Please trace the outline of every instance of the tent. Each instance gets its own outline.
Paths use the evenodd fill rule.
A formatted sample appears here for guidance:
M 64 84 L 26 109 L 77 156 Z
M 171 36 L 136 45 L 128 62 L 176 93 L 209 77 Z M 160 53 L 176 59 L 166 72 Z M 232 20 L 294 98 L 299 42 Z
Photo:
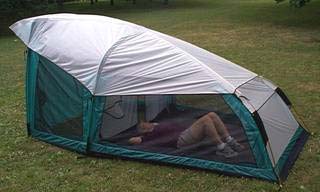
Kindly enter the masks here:
M 27 123 L 28 134 L 40 140 L 85 154 L 104 154 L 128 158 L 213 170 L 228 174 L 252 177 L 275 181 L 285 181 L 289 171 L 308 138 L 308 132 L 299 124 L 291 110 L 292 104 L 281 89 L 268 80 L 244 68 L 205 50 L 184 41 L 138 25 L 112 18 L 102 16 L 67 14 L 52 14 L 24 19 L 13 24 L 10 28 L 27 45 L 26 74 Z M 193 122 L 209 112 L 215 112 L 220 117 L 230 133 L 245 149 L 230 159 L 216 154 L 217 148 L 207 137 L 195 144 L 180 148 L 169 144 L 175 134 L 174 128 L 170 128 L 170 123 L 178 124 L 187 128 Z M 169 123 L 167 131 L 152 140 L 136 145 L 129 144 L 127 140 L 137 133 L 139 121 L 159 123 Z

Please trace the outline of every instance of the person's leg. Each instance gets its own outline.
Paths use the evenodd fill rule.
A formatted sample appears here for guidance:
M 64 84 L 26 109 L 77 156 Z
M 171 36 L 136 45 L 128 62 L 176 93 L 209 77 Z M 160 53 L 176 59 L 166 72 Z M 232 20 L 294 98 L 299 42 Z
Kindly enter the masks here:
M 217 114 L 213 112 L 209 112 L 207 115 L 212 121 L 212 122 L 215 126 L 215 127 L 217 130 L 222 139 L 225 139 L 231 135 L 229 134 L 228 130 L 225 125 Z
M 191 145 L 192 144 L 199 142 L 205 138 L 205 137 L 209 137 L 213 143 L 217 146 L 217 149 L 216 154 L 220 156 L 224 156 L 226 158 L 230 158 L 238 155 L 238 153 L 231 149 L 227 144 L 222 141 L 212 120 L 210 116 L 207 114 L 199 119 L 194 123 L 188 129 L 181 133 L 181 134 L 178 140 L 177 145 L 178 148 Z
M 211 119 L 217 130 L 223 141 L 227 143 L 232 149 L 238 152 L 242 151 L 244 148 L 244 146 L 243 146 L 236 141 L 230 134 L 228 130 L 220 118 L 216 113 L 212 112 L 211 112 L 207 114 Z
M 204 137 L 208 136 L 214 144 L 218 145 L 222 143 L 223 143 L 216 128 L 211 119 L 208 115 L 205 115 L 200 118 L 189 127 L 190 131 L 191 134 L 194 139 L 195 142 L 198 142 L 204 139 Z

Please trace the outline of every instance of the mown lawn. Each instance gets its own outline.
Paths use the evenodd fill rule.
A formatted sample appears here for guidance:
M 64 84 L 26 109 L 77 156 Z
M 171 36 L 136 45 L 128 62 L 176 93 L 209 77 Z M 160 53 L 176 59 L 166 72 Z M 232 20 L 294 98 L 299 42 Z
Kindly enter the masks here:
M 163 5 L 159 1 L 139 0 L 135 6 L 128 1 L 115 1 L 116 6 L 111 7 L 108 2 L 101 2 L 93 6 L 86 3 L 66 4 L 64 12 L 101 14 L 127 20 L 172 35 L 190 42 L 209 50 L 272 80 L 284 90 L 295 105 L 297 111 L 309 129 L 313 133 L 306 146 L 296 163 L 282 189 L 284 191 L 320 191 L 320 70 L 320 0 L 313 0 L 305 8 L 297 9 L 289 7 L 287 3 L 277 4 L 272 0 L 171 0 L 167 6 Z M 0 191 L 133 191 L 278 191 L 279 185 L 269 182 L 253 179 L 224 176 L 213 172 L 200 171 L 114 159 L 106 159 L 87 157 L 49 145 L 26 136 L 24 86 L 24 46 L 13 34 L 2 31 L 0 39 Z M 2 18 L 2 30 L 10 22 Z M 55 12 L 53 7 L 49 12 Z

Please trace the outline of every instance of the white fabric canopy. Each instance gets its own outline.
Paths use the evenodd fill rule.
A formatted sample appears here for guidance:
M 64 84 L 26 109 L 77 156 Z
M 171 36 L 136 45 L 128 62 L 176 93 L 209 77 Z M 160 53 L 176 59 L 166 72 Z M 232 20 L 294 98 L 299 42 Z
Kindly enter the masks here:
M 253 79 L 242 85 L 237 89 L 236 93 L 242 101 L 245 106 L 249 109 L 249 111 L 253 113 L 255 111 L 259 110 L 265 103 L 275 92 L 276 86 L 262 77 L 257 77 Z
M 30 48 L 54 63 L 77 79 L 95 95 L 134 95 L 157 94 L 188 94 L 211 93 L 233 93 L 237 87 L 257 76 L 256 74 L 218 56 L 188 43 L 170 36 L 127 22 L 112 18 L 102 16 L 67 14 L 54 14 L 25 19 L 17 22 L 10 27 L 23 42 Z
M 271 97 L 258 111 L 259 114 L 263 123 L 269 140 L 268 145 L 269 145 L 268 150 L 269 156 L 272 161 L 272 163 L 276 164 L 289 143 L 292 137 L 296 131 L 299 127 L 299 123 L 295 119 L 293 115 L 290 110 L 278 94 L 274 93 Z

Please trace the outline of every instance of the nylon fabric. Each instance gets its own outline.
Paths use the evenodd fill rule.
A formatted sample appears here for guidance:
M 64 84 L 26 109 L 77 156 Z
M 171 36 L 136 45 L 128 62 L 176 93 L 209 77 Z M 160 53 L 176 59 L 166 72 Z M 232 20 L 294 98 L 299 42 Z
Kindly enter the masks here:
M 296 130 L 295 134 L 292 137 L 289 143 L 276 164 L 274 169 L 277 174 L 280 175 L 280 173 L 292 150 L 297 140 L 298 138 L 299 140 L 300 134 L 305 130 L 301 127 L 300 127 Z
M 129 128 L 138 123 L 137 97 L 135 96 L 112 96 L 108 97 L 105 97 L 105 104 L 106 102 L 103 112 L 102 127 L 104 128 L 100 130 L 100 136 L 103 138 L 108 138 L 113 136 Z
M 239 87 L 239 86 L 258 75 L 242 67 L 231 62 L 226 59 L 219 56 L 208 51 L 198 47 L 190 43 L 184 41 L 162 33 L 156 32 L 158 31 L 153 31 L 155 34 L 169 42 L 185 52 L 191 55 L 199 61 L 207 66 L 211 70 L 219 75 L 230 84 L 235 87 Z
M 268 156 L 265 148 L 263 143 L 264 143 L 258 128 L 251 114 L 245 106 L 233 95 L 225 95 L 223 96 L 225 100 L 229 105 L 242 122 L 244 128 L 254 156 L 258 165 L 258 167 L 263 168 L 271 168 L 271 162 Z
M 36 130 L 32 130 L 32 132 L 31 132 L 33 137 L 46 142 L 65 148 L 75 151 L 83 153 L 86 153 L 86 148 L 87 148 L 86 144 L 88 143 L 82 141 L 78 141 L 55 135 L 49 133 L 41 132 Z
M 92 94 L 101 96 L 110 95 L 132 95 L 155 94 L 183 94 L 216 93 L 233 93 L 236 87 L 256 76 L 256 74 L 202 49 L 177 39 L 131 23 L 108 17 L 88 15 L 62 14 L 52 14 L 25 19 L 17 22 L 10 27 L 27 46 L 48 59 L 80 81 Z
M 181 165 L 194 167 L 225 172 L 236 175 L 241 175 L 260 178 L 272 181 L 276 181 L 277 179 L 272 169 L 267 169 L 242 166 L 211 161 L 192 158 L 187 157 L 175 156 L 163 154 L 147 152 L 134 150 L 131 150 L 117 146 L 109 145 L 107 146 L 93 143 L 91 149 L 95 152 L 106 154 L 109 154 L 122 157 L 127 157 L 137 159 L 141 159 L 154 161 L 159 162 L 176 164 L 177 165 Z
M 274 165 L 276 164 L 280 157 L 283 152 L 290 141 L 291 138 L 299 127 L 299 125 L 288 107 L 277 93 L 274 93 L 272 97 L 258 110 L 258 112 L 264 125 L 269 141 L 269 145 L 271 150 L 268 151 L 270 158 L 274 159 Z
M 262 77 L 257 77 L 253 79 L 244 84 L 237 89 L 237 92 L 242 100 L 247 100 L 244 103 L 250 111 L 252 113 L 258 110 L 275 91 L 270 86 L 266 84 Z
M 163 96 L 155 95 L 145 96 L 146 119 L 146 121 L 150 121 L 154 119 L 160 112 L 166 108 L 169 108 L 173 103 L 173 97 L 175 96 Z
M 103 120 L 103 116 L 106 103 L 105 104 L 106 100 L 105 97 L 93 97 L 92 104 L 92 110 L 91 117 L 89 117 L 93 120 L 91 120 L 90 133 L 90 143 L 98 143 L 100 139 L 100 127 L 102 126 Z M 88 149 L 91 150 L 91 149 L 92 148 Z
M 63 122 L 67 118 L 73 118 L 81 116 L 82 108 L 82 92 L 81 85 L 77 82 L 69 75 L 64 72 L 54 64 L 42 57 L 40 57 L 40 63 L 38 73 L 38 83 L 39 89 L 44 92 L 46 101 L 43 107 L 43 113 L 45 120 L 49 126 L 54 126 L 55 124 Z M 50 110 L 54 108 L 56 110 Z
M 87 130 L 83 128 L 87 126 L 86 117 L 83 118 L 85 102 L 87 95 L 91 95 L 89 91 L 73 77 L 49 61 L 45 57 L 40 56 L 37 70 L 36 87 L 35 86 L 36 92 L 35 107 L 36 111 L 35 116 L 36 123 L 35 128 L 40 131 L 76 140 L 84 140 L 83 136 L 86 136 Z
M 35 110 L 34 112 L 35 107 L 35 103 L 36 91 L 35 93 L 36 88 L 36 84 L 37 70 L 39 58 L 37 54 L 30 49 L 27 50 L 27 51 L 26 80 L 26 91 L 25 89 L 26 95 L 26 100 L 27 120 L 27 124 L 29 124 L 28 129 L 28 134 L 32 133 L 31 132 L 35 127 Z

